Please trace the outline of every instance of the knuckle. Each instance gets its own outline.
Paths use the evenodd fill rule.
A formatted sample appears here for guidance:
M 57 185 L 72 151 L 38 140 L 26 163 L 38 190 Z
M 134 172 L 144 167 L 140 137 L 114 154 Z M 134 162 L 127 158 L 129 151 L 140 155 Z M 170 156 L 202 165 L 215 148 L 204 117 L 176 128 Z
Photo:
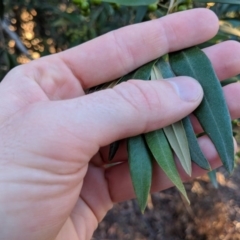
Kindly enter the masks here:
M 115 87 L 115 91 L 129 104 L 135 109 L 138 111 L 143 111 L 144 109 L 144 112 L 149 113 L 156 110 L 160 108 L 161 104 L 161 100 L 159 95 L 155 88 L 149 82 L 145 82 L 140 80 L 130 80 L 127 82 L 123 83 L 118 86 Z
M 110 32 L 112 38 L 117 50 L 117 58 L 122 67 L 123 71 L 127 73 L 128 72 L 132 70 L 132 66 L 135 66 L 135 56 L 133 52 L 131 47 L 129 46 L 128 45 L 126 41 L 123 41 L 121 40 L 122 38 L 118 36 L 119 33 L 120 32 L 115 30 L 115 31 Z

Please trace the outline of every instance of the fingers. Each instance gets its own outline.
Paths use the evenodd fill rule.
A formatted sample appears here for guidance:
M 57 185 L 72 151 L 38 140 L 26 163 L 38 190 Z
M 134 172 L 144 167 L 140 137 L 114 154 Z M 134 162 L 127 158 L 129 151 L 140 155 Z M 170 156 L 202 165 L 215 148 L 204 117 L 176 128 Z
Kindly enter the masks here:
M 240 118 L 240 83 L 238 82 L 236 83 L 230 84 L 224 87 L 224 93 L 230 113 L 232 119 L 235 119 Z
M 220 80 L 224 80 L 240 74 L 240 69 L 239 65 L 240 59 L 240 43 L 235 41 L 226 41 L 204 49 L 203 50 L 206 54 L 210 60 L 217 75 Z
M 84 92 L 80 84 L 79 79 L 77 79 L 66 65 L 64 65 L 62 61 L 54 55 L 37 60 L 30 63 L 31 65 L 27 64 L 15 69 L 16 70 L 10 72 L 5 80 L 1 85 L 0 93 L 6 102 L 2 103 L 5 106 L 13 103 L 13 99 L 18 98 L 18 103 L 23 102 L 30 103 L 36 101 L 49 99 L 52 100 L 69 99 L 84 95 Z M 228 41 L 210 47 L 203 50 L 207 55 L 211 61 L 216 72 L 220 80 L 232 77 L 240 73 L 239 60 L 240 62 L 240 43 L 232 41 Z M 21 81 L 21 86 L 15 82 L 17 81 Z M 228 58 L 228 61 L 223 60 Z M 22 78 L 18 79 L 20 75 Z M 13 96 L 9 95 L 11 92 Z M 36 89 L 40 86 L 40 89 Z
M 52 152 L 52 148 L 56 148 L 56 136 L 60 135 L 65 137 L 58 140 L 63 146 L 74 148 L 71 152 L 75 154 L 75 158 L 79 158 L 80 153 L 88 157 L 88 161 L 98 151 L 100 147 L 106 146 L 115 141 L 163 127 L 179 120 L 194 110 L 201 101 L 203 93 L 201 87 L 198 82 L 191 78 L 187 77 L 180 77 L 162 81 L 149 81 L 133 80 L 120 84 L 112 89 L 104 90 L 78 98 L 64 101 L 56 101 L 39 103 L 28 110 L 28 115 L 24 110 L 23 115 L 28 117 L 26 129 L 33 124 L 37 135 L 45 136 L 37 139 L 45 152 Z M 34 142 L 29 142 L 29 148 L 35 149 L 36 145 Z M 39 129 L 44 127 L 49 130 L 43 132 Z M 67 159 L 69 157 L 69 151 L 65 151 Z M 53 141 L 46 141 L 46 139 L 52 139 Z
M 113 167 L 106 170 L 106 178 L 108 182 L 110 194 L 113 202 L 119 202 L 127 200 L 135 197 L 130 175 L 129 171 L 128 162 L 125 162 L 121 164 Z M 205 135 L 199 139 L 199 144 L 204 154 L 209 161 L 211 165 L 212 169 L 214 169 L 221 166 L 221 162 L 217 153 L 211 141 Z M 153 166 L 153 178 L 152 183 L 151 192 L 155 192 L 163 190 L 169 188 L 173 186 L 172 182 L 171 182 L 159 166 L 155 162 Z M 192 177 L 190 177 L 186 174 L 184 172 L 178 161 L 177 162 L 177 167 L 183 181 L 185 182 L 202 175 L 207 172 L 207 171 L 200 168 L 193 163 L 192 173 Z
M 230 115 L 232 120 L 239 118 L 240 118 L 240 93 L 239 95 L 240 89 L 240 84 L 239 82 L 235 82 L 237 83 L 230 84 L 224 87 L 223 88 L 224 95 L 227 103 Z M 199 122 L 195 116 L 194 115 L 190 115 L 191 120 L 195 133 L 198 134 L 203 132 L 203 130 Z
M 104 82 L 112 80 L 125 74 L 127 71 L 119 70 L 120 66 L 118 58 L 125 58 L 127 55 L 122 52 L 115 60 L 111 56 L 112 52 L 108 57 L 105 52 L 106 59 L 109 63 L 104 64 L 104 59 L 98 59 L 96 56 L 95 62 L 93 59 L 91 64 L 87 64 L 88 59 L 86 58 L 82 71 L 76 74 L 71 68 L 73 63 L 69 63 L 64 60 L 68 65 L 67 67 L 60 59 L 57 54 L 32 62 L 31 66 L 25 65 L 25 69 L 22 73 L 35 80 L 41 87 L 43 91 L 50 100 L 68 99 L 84 95 L 84 92 L 80 84 L 83 84 L 85 89 Z M 233 41 L 228 41 L 210 47 L 203 50 L 207 55 L 212 63 L 216 73 L 219 79 L 222 80 L 238 75 L 240 71 L 239 63 L 240 59 L 240 43 Z M 141 47 L 136 51 L 141 53 L 142 55 L 137 57 L 139 59 L 134 61 L 134 64 L 130 65 L 128 70 L 133 70 L 141 65 L 154 58 L 155 57 L 149 58 L 151 51 L 147 49 L 154 46 L 150 45 L 145 47 L 146 54 L 140 52 Z M 101 43 L 101 37 L 93 41 L 95 41 L 102 48 L 107 43 Z M 99 66 L 100 70 L 95 74 L 96 65 L 101 65 L 101 64 L 105 66 Z M 162 51 L 162 47 L 157 49 L 152 52 L 155 53 L 158 51 Z M 81 74 L 87 74 L 87 77 L 80 77 Z M 85 48 L 83 44 L 76 48 Z M 139 44 L 137 39 L 136 42 L 132 47 Z M 19 80 L 18 78 L 12 76 L 12 79 Z M 79 63 L 78 68 L 79 72 L 81 67 Z M 24 87 L 29 89 L 32 85 Z M 166 52 L 161 52 L 157 57 Z M 143 58 L 142 63 L 137 63 Z M 128 52 L 135 51 L 133 50 L 129 49 Z M 18 87 L 15 91 L 20 91 Z M 228 58 L 228 61 L 223 60 Z M 24 81 L 23 83 L 22 89 L 24 86 Z M 177 41 L 179 45 L 181 43 Z M 127 63 L 128 61 L 123 60 Z
M 62 59 L 81 82 L 84 89 L 115 79 L 160 56 L 170 51 L 174 51 L 202 43 L 215 35 L 218 29 L 218 21 L 216 17 L 211 11 L 204 9 L 196 9 L 174 14 L 155 20 L 122 28 L 112 32 L 55 56 Z
M 225 97 L 232 120 L 233 119 L 235 119 L 240 118 L 240 93 L 239 95 L 240 89 L 240 83 L 238 82 L 236 83 L 230 84 L 224 87 L 223 88 L 224 93 Z M 124 143 L 125 144 L 122 143 L 117 153 L 112 162 L 114 162 L 127 161 L 127 157 L 126 144 Z M 195 116 L 191 114 L 190 117 L 194 130 L 196 134 L 199 134 L 203 132 L 203 130 L 199 122 Z M 109 151 L 109 147 L 105 147 L 107 148 L 101 149 L 101 154 L 103 161 L 104 162 L 100 161 L 94 161 L 94 163 L 98 165 L 102 165 L 106 163 L 109 163 L 108 157 Z
M 166 81 L 150 81 L 150 82 L 135 80 L 120 84 L 113 89 L 109 89 L 85 96 L 76 100 L 76 105 L 74 103 L 74 111 L 70 116 L 74 124 L 78 120 L 77 125 L 71 124 L 67 125 L 75 131 L 81 127 L 81 132 L 86 132 L 86 139 L 90 137 L 101 146 L 105 146 L 116 140 L 132 136 L 168 125 L 182 118 L 195 109 L 202 99 L 202 90 L 199 84 L 193 79 L 186 77 L 180 77 Z M 77 111 L 81 114 L 81 118 L 76 120 L 77 115 L 73 113 Z M 60 115 L 63 109 L 59 109 Z M 79 110 L 76 106 L 79 105 Z

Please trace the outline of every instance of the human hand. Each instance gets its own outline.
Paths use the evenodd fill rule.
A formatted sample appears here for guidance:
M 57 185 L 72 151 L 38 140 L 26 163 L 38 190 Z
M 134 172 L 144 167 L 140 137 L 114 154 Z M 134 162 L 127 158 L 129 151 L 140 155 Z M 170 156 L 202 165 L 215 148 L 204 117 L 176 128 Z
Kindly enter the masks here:
M 186 116 L 198 106 L 202 97 L 202 90 L 197 82 L 187 77 L 180 77 L 176 80 L 147 82 L 136 80 L 121 84 L 114 88 L 86 95 L 84 91 L 89 88 L 117 78 L 166 53 L 195 45 L 205 41 L 215 35 L 218 29 L 218 19 L 208 10 L 198 9 L 175 14 L 153 21 L 127 27 L 107 34 L 96 39 L 64 52 L 46 57 L 18 67 L 9 73 L 0 85 L 0 194 L 0 239 L 5 240 L 26 239 L 30 240 L 55 239 L 90 239 L 99 222 L 115 202 L 127 200 L 134 196 L 128 169 L 126 149 L 123 144 L 114 161 L 123 163 L 113 167 L 105 168 L 107 161 L 107 146 L 114 141 L 166 126 Z M 240 46 L 235 42 L 225 42 L 204 50 L 212 62 L 218 77 L 222 80 L 240 74 L 239 60 Z M 238 83 L 225 86 L 224 91 L 232 118 L 240 118 L 239 99 L 240 85 Z M 208 137 L 202 137 L 199 141 L 213 168 L 220 166 L 220 160 Z M 154 175 L 152 191 L 158 191 L 173 186 L 158 166 L 154 166 Z M 193 177 L 205 172 L 193 164 Z M 183 180 L 188 180 L 180 166 L 179 167 Z M 198 124 L 194 122 L 196 131 L 201 131 Z

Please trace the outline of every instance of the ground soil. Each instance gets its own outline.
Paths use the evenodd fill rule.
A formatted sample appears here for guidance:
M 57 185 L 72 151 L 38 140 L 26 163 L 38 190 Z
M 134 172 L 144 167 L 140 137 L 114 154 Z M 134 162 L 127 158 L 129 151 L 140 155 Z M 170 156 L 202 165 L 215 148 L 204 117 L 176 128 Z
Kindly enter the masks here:
M 240 240 L 240 164 L 238 164 L 232 176 L 229 176 L 224 169 L 220 169 L 217 175 L 219 185 L 218 189 L 214 188 L 207 175 L 193 181 L 189 183 L 185 184 L 191 204 L 190 206 L 185 203 L 175 187 L 159 193 L 152 194 L 145 213 L 146 214 L 142 215 L 135 200 L 130 201 L 115 205 L 113 209 L 108 213 L 95 232 L 92 240 L 162 240 L 227 240 Z

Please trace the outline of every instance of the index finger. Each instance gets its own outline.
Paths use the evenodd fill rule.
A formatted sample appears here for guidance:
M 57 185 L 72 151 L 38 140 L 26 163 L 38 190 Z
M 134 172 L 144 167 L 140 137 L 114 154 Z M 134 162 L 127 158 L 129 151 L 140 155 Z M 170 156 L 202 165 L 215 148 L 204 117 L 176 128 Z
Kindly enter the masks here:
M 113 31 L 95 39 L 54 56 L 59 56 L 71 70 L 74 75 L 80 80 L 84 89 L 115 79 L 160 56 L 169 52 L 178 50 L 202 43 L 215 35 L 218 29 L 218 20 L 214 13 L 206 9 L 195 9 L 169 15 L 159 19 L 129 26 Z

